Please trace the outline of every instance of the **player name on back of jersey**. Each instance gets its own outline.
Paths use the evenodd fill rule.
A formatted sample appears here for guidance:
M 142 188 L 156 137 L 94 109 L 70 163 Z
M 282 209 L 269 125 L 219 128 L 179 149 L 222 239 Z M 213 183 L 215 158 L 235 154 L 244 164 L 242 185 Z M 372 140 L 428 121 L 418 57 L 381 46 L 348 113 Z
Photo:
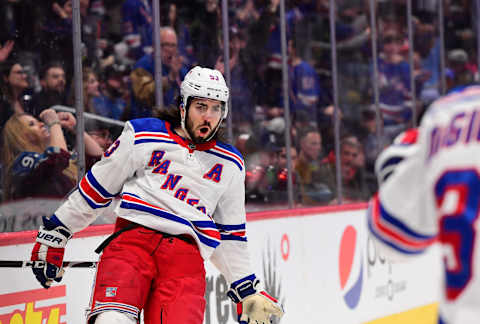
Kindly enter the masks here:
M 462 111 L 453 115 L 445 126 L 437 126 L 430 130 L 429 137 L 429 141 L 430 141 L 427 161 L 429 161 L 439 152 L 453 147 L 459 145 L 468 145 L 480 142 L 480 107 L 476 107 L 469 111 Z

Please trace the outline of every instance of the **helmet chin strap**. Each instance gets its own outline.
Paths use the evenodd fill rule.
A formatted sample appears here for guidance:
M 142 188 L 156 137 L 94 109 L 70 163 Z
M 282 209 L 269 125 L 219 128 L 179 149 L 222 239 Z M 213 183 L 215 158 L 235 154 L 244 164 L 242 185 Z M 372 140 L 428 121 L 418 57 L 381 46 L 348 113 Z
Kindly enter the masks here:
M 205 141 L 206 142 L 211 140 L 214 136 L 220 127 L 221 124 L 223 120 L 224 119 L 220 119 L 217 125 L 213 131 L 212 131 L 211 135 L 206 138 Z
M 186 136 L 189 140 L 193 141 L 192 136 L 191 138 L 190 134 L 186 128 L 186 124 L 185 121 L 187 112 L 185 107 L 182 103 L 181 110 L 181 127 Z

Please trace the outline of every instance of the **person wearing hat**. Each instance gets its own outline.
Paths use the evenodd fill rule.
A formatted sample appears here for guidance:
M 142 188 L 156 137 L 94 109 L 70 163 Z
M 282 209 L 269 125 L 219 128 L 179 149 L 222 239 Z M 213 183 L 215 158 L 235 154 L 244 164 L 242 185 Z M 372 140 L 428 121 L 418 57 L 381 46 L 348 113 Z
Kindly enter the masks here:
M 458 86 L 463 86 L 467 84 L 473 83 L 475 79 L 475 72 L 470 69 L 468 65 L 469 57 L 466 51 L 462 49 L 454 49 L 449 51 L 447 55 L 447 68 L 446 75 L 447 89 L 449 90 L 454 88 Z

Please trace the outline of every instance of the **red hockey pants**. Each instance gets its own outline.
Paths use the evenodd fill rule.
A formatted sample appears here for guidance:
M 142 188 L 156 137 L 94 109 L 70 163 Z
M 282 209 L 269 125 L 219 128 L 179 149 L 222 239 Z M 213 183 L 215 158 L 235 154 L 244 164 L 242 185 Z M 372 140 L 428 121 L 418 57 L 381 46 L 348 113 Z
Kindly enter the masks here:
M 94 290 L 91 302 L 91 308 L 88 318 L 89 323 L 93 323 L 95 316 L 104 311 L 118 311 L 131 316 L 138 320 L 140 311 L 144 310 L 144 324 L 199 324 L 203 323 L 205 304 L 205 273 L 203 259 L 194 240 L 189 235 L 179 236 L 172 236 L 142 227 L 138 227 L 124 232 L 114 239 L 105 249 L 101 257 L 96 276 Z M 116 231 L 125 225 L 125 221 L 121 220 L 117 222 Z

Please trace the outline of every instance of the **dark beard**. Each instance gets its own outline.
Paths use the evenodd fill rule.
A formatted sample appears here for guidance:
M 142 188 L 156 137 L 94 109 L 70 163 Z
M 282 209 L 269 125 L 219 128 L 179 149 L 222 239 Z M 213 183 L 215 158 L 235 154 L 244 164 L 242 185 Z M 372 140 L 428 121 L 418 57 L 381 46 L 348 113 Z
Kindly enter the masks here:
M 211 133 L 207 136 L 203 138 L 194 136 L 192 129 L 193 129 L 193 126 L 190 120 L 187 120 L 186 123 L 186 130 L 188 133 L 188 134 L 192 140 L 192 142 L 196 144 L 200 144 L 208 142 L 206 139 L 209 137 L 210 137 Z M 211 130 L 211 127 L 210 128 Z

